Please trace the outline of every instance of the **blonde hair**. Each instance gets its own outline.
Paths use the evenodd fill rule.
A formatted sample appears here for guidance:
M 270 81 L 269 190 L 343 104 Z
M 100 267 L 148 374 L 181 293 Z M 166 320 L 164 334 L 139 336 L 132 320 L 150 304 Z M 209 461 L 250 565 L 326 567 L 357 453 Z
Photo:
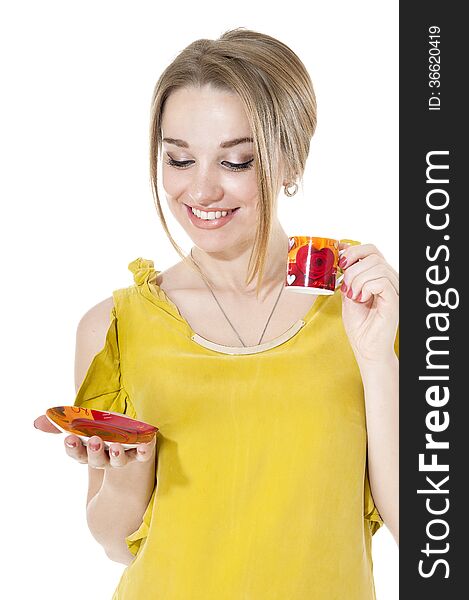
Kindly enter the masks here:
M 306 160 L 309 152 L 310 142 L 316 127 L 316 101 L 312 82 L 304 65 L 297 55 L 287 46 L 273 37 L 243 28 L 236 28 L 225 32 L 216 40 L 200 39 L 193 42 L 180 52 L 158 79 L 152 95 L 150 130 L 150 167 L 151 187 L 158 215 L 164 230 L 173 246 L 183 260 L 188 260 L 206 281 L 205 276 L 191 257 L 186 256 L 171 235 L 164 217 L 157 190 L 157 166 L 162 144 L 161 125 L 165 102 L 172 92 L 180 88 L 210 86 L 215 89 L 237 94 L 242 102 L 252 131 L 259 201 L 256 235 L 248 267 L 247 285 L 258 274 L 257 295 L 260 289 L 276 204 L 281 165 L 284 169 L 290 185 L 297 180 L 302 183 Z

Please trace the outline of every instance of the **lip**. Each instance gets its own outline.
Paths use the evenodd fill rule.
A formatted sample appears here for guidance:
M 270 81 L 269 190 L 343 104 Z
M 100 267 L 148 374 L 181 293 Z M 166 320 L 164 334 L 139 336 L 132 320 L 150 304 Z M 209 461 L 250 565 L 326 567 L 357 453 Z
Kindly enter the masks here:
M 239 207 L 235 209 L 228 215 L 216 219 L 210 220 L 203 220 L 199 218 L 193 214 L 192 209 L 189 205 L 185 205 L 190 220 L 197 228 L 204 229 L 215 229 L 223 226 L 233 219 L 236 214 Z

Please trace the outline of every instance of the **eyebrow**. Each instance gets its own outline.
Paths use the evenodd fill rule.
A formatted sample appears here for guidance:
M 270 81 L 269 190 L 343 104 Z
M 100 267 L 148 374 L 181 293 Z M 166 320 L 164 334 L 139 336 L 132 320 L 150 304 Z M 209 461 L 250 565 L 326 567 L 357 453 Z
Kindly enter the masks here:
M 220 143 L 220 148 L 230 148 L 240 144 L 249 143 L 253 143 L 253 137 L 242 137 Z M 171 138 L 163 138 L 163 142 L 170 144 L 175 145 L 182 148 L 189 148 L 189 144 L 183 140 L 179 139 Z

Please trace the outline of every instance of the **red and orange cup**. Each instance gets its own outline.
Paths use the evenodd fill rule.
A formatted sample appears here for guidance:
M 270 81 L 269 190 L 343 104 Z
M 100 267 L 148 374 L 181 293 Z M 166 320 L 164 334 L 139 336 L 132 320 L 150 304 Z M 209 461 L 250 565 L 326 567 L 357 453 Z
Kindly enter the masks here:
M 309 236 L 289 236 L 289 245 L 287 269 L 285 285 L 290 290 L 303 293 L 328 295 L 333 294 L 342 281 L 344 275 L 339 266 L 339 248 L 340 240 L 329 238 Z

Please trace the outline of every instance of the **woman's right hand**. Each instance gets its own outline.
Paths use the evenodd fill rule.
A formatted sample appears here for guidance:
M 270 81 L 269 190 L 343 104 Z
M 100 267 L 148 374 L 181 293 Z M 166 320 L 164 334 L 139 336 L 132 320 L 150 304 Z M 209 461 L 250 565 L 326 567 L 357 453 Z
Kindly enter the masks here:
M 108 451 L 102 440 L 99 436 L 93 436 L 89 438 L 86 446 L 78 436 L 73 434 L 68 434 L 64 440 L 64 445 L 67 455 L 80 463 L 87 464 L 91 467 L 99 469 L 117 468 L 121 469 L 133 463 L 143 463 L 155 460 L 156 448 L 156 434 L 150 443 L 140 443 L 136 448 L 126 450 L 120 443 L 111 443 Z M 61 431 L 52 425 L 45 415 L 43 415 L 35 420 L 34 425 L 36 428 L 51 433 L 61 433 Z

